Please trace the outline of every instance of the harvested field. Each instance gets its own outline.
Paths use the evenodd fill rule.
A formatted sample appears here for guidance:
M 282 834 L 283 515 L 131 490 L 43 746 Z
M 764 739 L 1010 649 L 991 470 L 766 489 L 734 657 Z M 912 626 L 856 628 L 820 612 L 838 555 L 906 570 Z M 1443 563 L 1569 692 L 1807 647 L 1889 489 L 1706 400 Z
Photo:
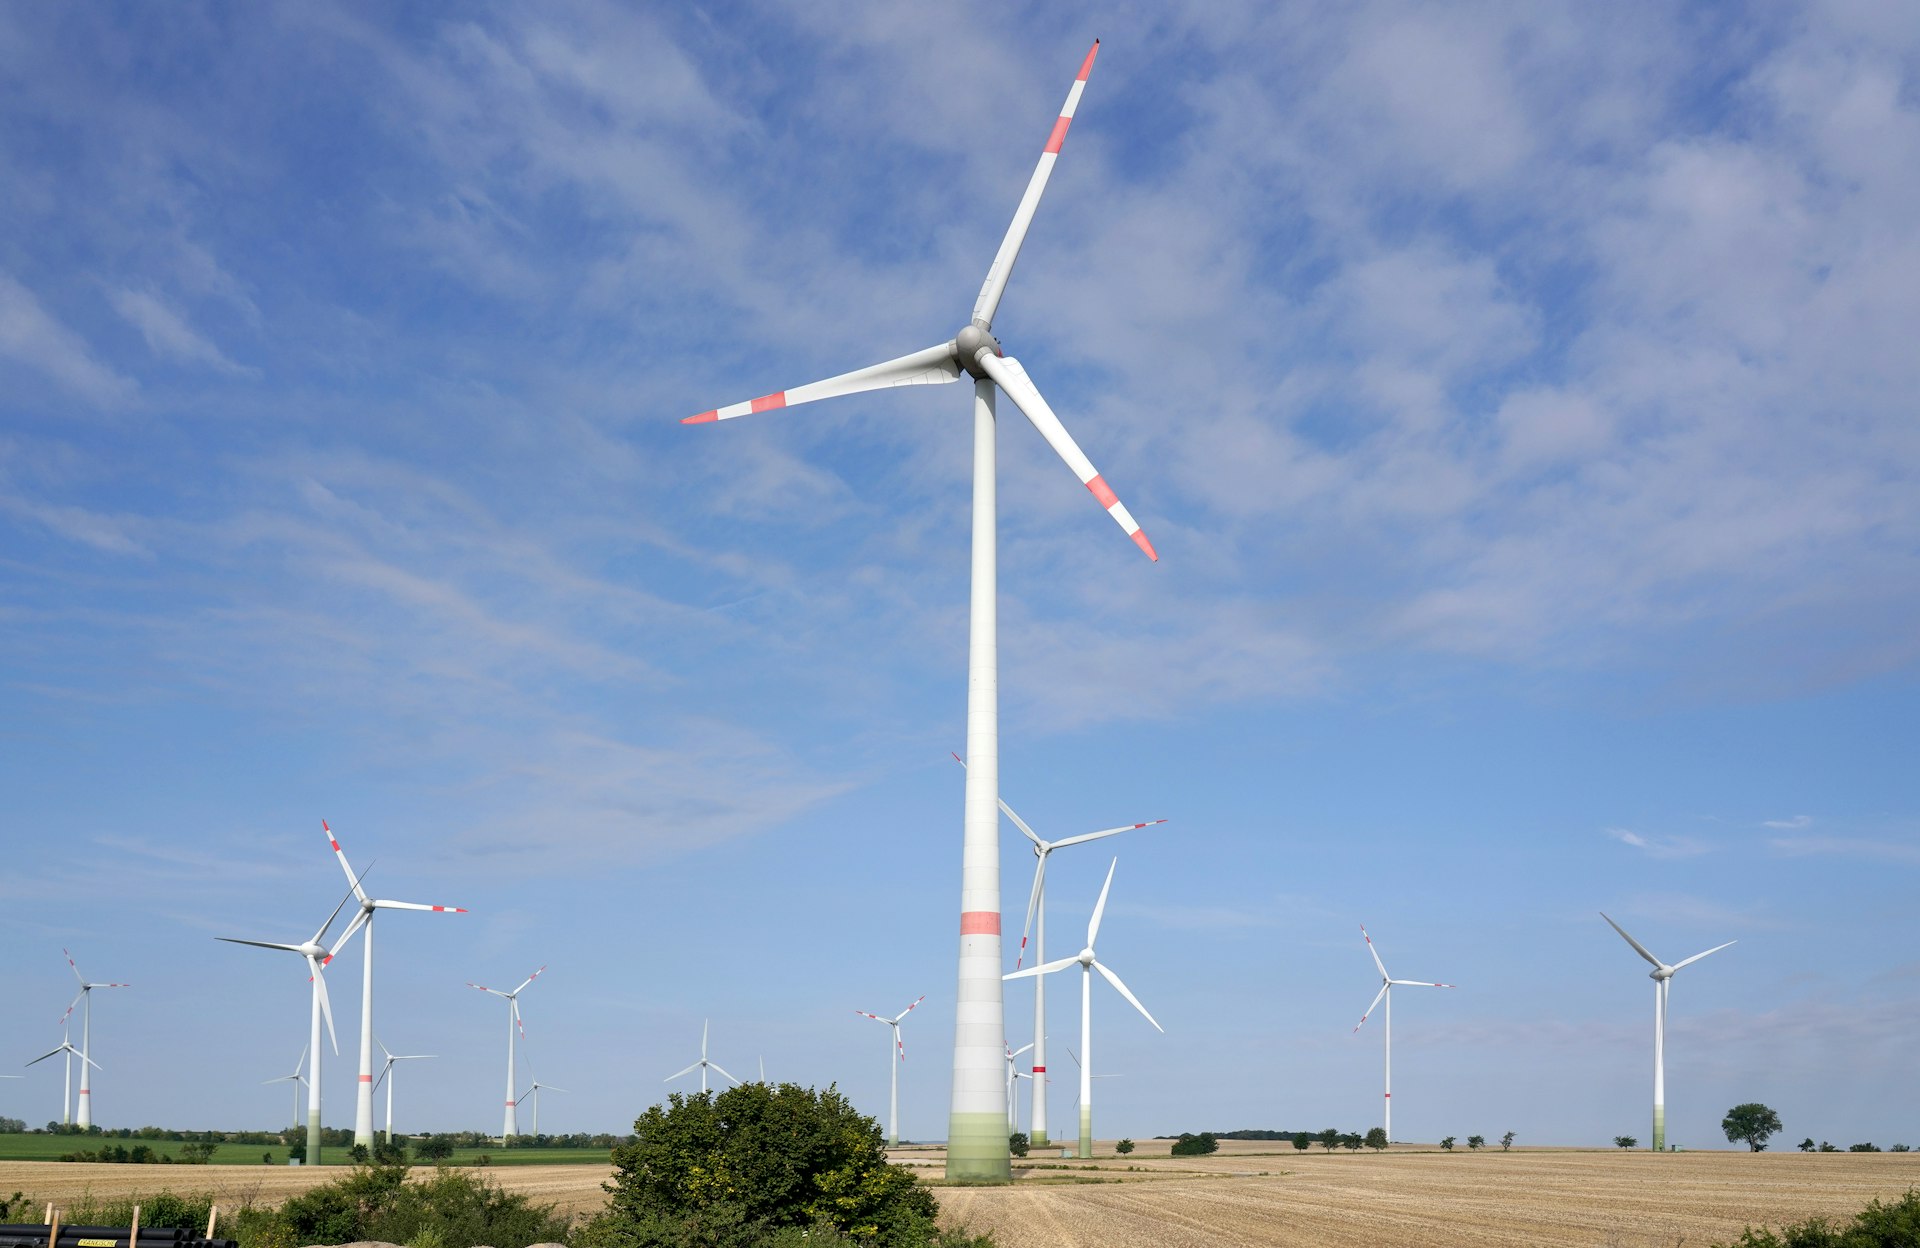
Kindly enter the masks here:
M 1230 1140 L 1212 1157 L 1170 1159 L 1164 1141 L 1141 1141 L 1139 1153 L 1081 1163 L 1047 1159 L 1010 1188 L 937 1188 L 945 1221 L 993 1231 L 1002 1248 L 1105 1248 L 1112 1245 L 1314 1247 L 1355 1243 L 1411 1248 L 1463 1245 L 1491 1248 L 1693 1248 L 1733 1239 L 1746 1224 L 1778 1224 L 1818 1214 L 1845 1218 L 1874 1198 L 1891 1199 L 1920 1184 L 1920 1154 L 1694 1153 L 1664 1155 L 1543 1149 L 1450 1154 L 1397 1148 L 1382 1155 L 1310 1152 Z M 213 1192 L 223 1203 L 271 1203 L 340 1175 L 344 1168 L 182 1167 L 0 1162 L 0 1196 L 19 1189 L 42 1200 L 68 1201 L 89 1190 L 98 1198 L 160 1190 Z M 594 1165 L 490 1167 L 493 1181 L 572 1214 L 600 1208 L 608 1170 Z M 944 1163 L 940 1149 L 900 1149 L 894 1157 L 933 1178 Z

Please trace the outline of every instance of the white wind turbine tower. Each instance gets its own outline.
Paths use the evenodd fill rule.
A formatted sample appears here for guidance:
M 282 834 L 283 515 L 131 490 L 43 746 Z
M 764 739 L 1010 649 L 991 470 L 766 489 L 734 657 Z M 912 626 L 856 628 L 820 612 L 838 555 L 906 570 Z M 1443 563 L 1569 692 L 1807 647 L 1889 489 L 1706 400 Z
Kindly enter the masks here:
M 305 959 L 311 977 L 309 1038 L 302 1055 L 313 1054 L 311 1077 L 307 1082 L 308 1100 L 307 1143 L 305 1165 L 322 1165 L 322 1063 L 319 1057 L 322 1021 L 337 1057 L 338 1051 L 324 971 L 332 956 L 322 943 L 328 930 L 353 894 L 351 890 L 308 941 L 295 944 L 228 938 L 215 938 L 223 942 L 293 952 Z
M 536 1141 L 539 1137 L 538 1124 L 540 1093 L 544 1090 L 565 1093 L 569 1090 L 557 1086 L 544 1084 L 534 1079 L 526 1093 L 518 1099 L 524 1101 L 531 1098 L 533 1118 L 533 1137 Z
M 518 995 L 543 973 L 547 966 L 543 965 L 511 992 L 497 990 L 468 981 L 468 986 L 504 999 L 508 1005 L 508 1029 L 506 1093 L 502 1139 L 503 1145 L 517 1133 L 516 1100 L 515 1029 L 524 1037 L 524 1028 L 517 1000 Z
M 1665 1150 L 1664 1044 L 1670 979 L 1678 970 L 1738 941 L 1727 942 L 1671 965 L 1664 964 L 1602 911 L 1601 916 L 1655 969 L 1649 974 L 1656 984 L 1656 996 L 1652 1151 L 1660 1152 Z
M 1025 923 L 1016 960 L 1016 970 L 1023 964 L 1029 933 L 1033 936 L 1037 963 L 1045 960 L 1044 881 L 1049 856 L 1057 849 L 1167 822 L 1161 819 L 1117 827 L 1049 842 L 1038 836 L 1002 797 L 997 805 L 1031 842 L 1036 858 L 1036 866 Z M 1032 1071 L 1039 1079 L 1030 1102 L 1030 1143 L 1036 1147 L 1048 1145 L 1047 1096 L 1045 1089 L 1047 1065 L 1045 1025 L 1045 976 L 1036 976 L 1034 986 L 1034 1041 L 1020 1051 L 1033 1050 Z M 964 768 L 965 762 L 954 755 Z
M 1089 922 L 1086 945 L 1080 954 L 1009 973 L 1005 978 L 1041 976 L 1078 964 L 1082 971 L 1081 1051 L 1085 1056 L 1080 1060 L 1080 1088 L 1078 1156 L 1085 1159 L 1092 1157 L 1091 1088 L 1091 974 L 1097 971 L 1163 1035 L 1165 1031 L 1112 970 L 1097 960 L 1094 947 L 1118 858 L 1112 864 Z
M 1395 980 L 1389 976 L 1365 928 L 1361 924 L 1361 930 L 1369 952 L 1381 976 L 1382 982 L 1381 988 L 1353 1030 L 1356 1034 L 1371 1015 L 1374 1008 L 1384 999 L 1386 1004 L 1383 1021 L 1385 1061 L 1383 1128 L 1389 1142 L 1392 1142 L 1391 1115 L 1391 990 L 1393 986 L 1411 986 L 1452 988 L 1457 985 L 1422 981 Z
M 378 1043 L 385 1059 L 382 1072 L 375 1084 L 375 1091 L 383 1081 L 387 1088 L 386 1101 L 386 1143 L 391 1146 L 393 1139 L 393 1093 L 394 1083 L 398 1081 L 394 1076 L 394 1067 L 399 1062 L 407 1060 L 430 1060 L 438 1055 L 403 1054 L 395 1055 L 382 1043 Z
M 299 1123 L 299 1098 L 302 1089 L 308 1085 L 308 1081 L 302 1072 L 306 1062 L 308 1047 L 304 1045 L 294 1071 L 290 1074 L 262 1081 L 262 1087 L 281 1082 L 292 1082 L 292 1111 L 290 1121 L 291 1126 L 297 1130 Z
M 953 338 L 915 353 L 811 384 L 700 413 L 682 423 L 716 421 L 864 391 L 958 381 L 963 373 L 973 379 L 973 494 L 965 797 L 954 1057 L 946 1173 L 949 1178 L 1007 1182 L 1012 1177 L 999 1074 L 1006 1043 L 1002 986 L 1001 911 L 996 805 L 998 789 L 996 473 L 996 390 L 1006 394 L 1147 557 L 1158 559 L 1149 540 L 1058 419 L 1017 359 L 1004 354 L 991 332 L 993 320 L 1084 89 L 1099 47 L 1097 39 L 1080 68 L 965 326 Z
M 904 1061 L 904 1047 L 901 1039 L 900 1028 L 902 1020 L 926 998 L 924 994 L 897 1015 L 889 1018 L 858 1010 L 856 1014 L 889 1025 L 892 1030 L 892 1042 L 889 1047 L 890 1089 L 890 1103 L 888 1125 L 888 1147 L 898 1147 L 898 1077 L 899 1067 Z
M 59 1046 L 25 1064 L 30 1066 L 59 1054 L 65 1053 L 65 1075 L 63 1089 L 62 1126 L 71 1124 L 72 1084 L 72 1064 L 74 1056 L 80 1056 L 84 1064 L 100 1069 L 98 1063 L 93 1062 L 71 1044 L 68 1023 L 72 1010 L 71 1005 L 62 1019 L 63 1039 Z
M 355 1124 L 355 1143 L 370 1149 L 374 1141 L 372 1094 L 374 1078 L 372 1071 L 372 995 L 374 952 L 374 913 L 381 909 L 393 909 L 466 914 L 465 908 L 369 898 L 353 872 L 336 838 L 324 819 L 323 830 L 361 908 L 333 947 L 329 957 L 338 952 L 356 932 L 364 928 L 363 949 L 363 972 L 360 1049 Z
M 90 993 L 97 988 L 124 988 L 132 985 L 124 983 L 88 982 L 80 973 L 70 952 L 62 948 L 81 989 L 67 1011 L 69 1018 L 75 1006 L 80 1006 L 83 1014 L 83 1040 L 79 1052 L 82 1060 L 77 1119 L 77 1125 L 84 1130 L 92 1124 L 89 1066 L 99 1070 L 98 1064 L 90 1060 Z
M 662 1081 L 669 1082 L 698 1070 L 701 1076 L 701 1090 L 704 1095 L 708 1090 L 708 1073 L 709 1068 L 736 1084 L 742 1082 L 707 1058 L 710 1020 L 703 1022 L 701 1055 L 698 1061 Z

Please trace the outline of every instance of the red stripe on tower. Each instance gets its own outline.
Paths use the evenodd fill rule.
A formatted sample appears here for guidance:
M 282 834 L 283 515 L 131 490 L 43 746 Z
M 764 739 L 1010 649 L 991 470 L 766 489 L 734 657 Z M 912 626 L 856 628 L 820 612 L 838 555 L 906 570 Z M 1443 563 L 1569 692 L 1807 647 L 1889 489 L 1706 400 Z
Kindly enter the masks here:
M 1001 914 L 996 911 L 972 911 L 961 914 L 961 935 L 991 934 L 998 935 L 1001 931 Z
M 369 1074 L 362 1074 L 358 1076 L 358 1081 L 365 1083 L 369 1083 L 373 1082 L 373 1076 Z
M 1071 123 L 1071 118 L 1065 115 L 1058 117 L 1049 139 L 1044 149 L 1044 153 L 1057 155 L 1061 150 L 1064 140 Z
M 783 408 L 786 406 L 786 392 L 782 391 L 752 400 L 751 410 L 756 413 L 768 410 Z

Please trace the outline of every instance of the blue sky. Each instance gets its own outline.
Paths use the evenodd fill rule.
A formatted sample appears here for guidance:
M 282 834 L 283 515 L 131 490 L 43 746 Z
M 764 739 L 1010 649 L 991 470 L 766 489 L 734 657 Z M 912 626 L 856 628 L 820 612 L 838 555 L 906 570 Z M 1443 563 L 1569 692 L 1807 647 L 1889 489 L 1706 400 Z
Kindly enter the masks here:
M 1920 19 L 1898 6 L 1126 6 L 938 20 L 920 6 L 734 7 L 703 14 L 575 2 L 545 6 L 9 6 L 0 21 L 0 878 L 0 1046 L 24 1060 L 58 1043 L 70 947 L 88 975 L 136 985 L 98 998 L 96 1119 L 106 1125 L 279 1126 L 306 1019 L 299 965 L 211 938 L 302 939 L 339 898 L 322 817 L 384 895 L 472 911 L 383 918 L 376 1029 L 395 1050 L 440 1053 L 401 1084 L 401 1129 L 495 1128 L 502 1072 L 499 1002 L 465 988 L 549 970 L 524 998 L 531 1072 L 552 1085 L 544 1130 L 622 1130 L 695 1055 L 704 1018 L 723 1066 L 841 1087 L 884 1113 L 886 1031 L 862 1019 L 928 994 L 905 1028 L 904 1134 L 944 1133 L 955 969 L 970 449 L 963 387 L 877 395 L 693 429 L 679 417 L 921 348 L 959 328 L 1089 40 L 1102 52 L 996 327 L 1157 544 L 1148 565 L 1017 417 L 1001 438 L 1003 795 L 1045 836 L 1168 817 L 1124 839 L 1101 952 L 1168 1028 L 1158 1036 L 1109 992 L 1095 998 L 1102 1136 L 1255 1126 L 1362 1129 L 1378 1120 L 1380 1035 L 1350 1030 L 1377 986 L 1358 931 L 1365 922 L 1395 975 L 1460 985 L 1403 997 L 1395 1022 L 1395 1135 L 1577 1144 L 1648 1133 L 1652 984 L 1601 908 L 1668 960 L 1739 940 L 1675 980 L 1669 1062 L 1670 1138 L 1705 1148 L 1736 1101 L 1773 1104 L 1792 1137 L 1920 1143 L 1910 1045 L 1920 1026 L 1920 809 L 1913 780 L 1920 595 L 1920 352 Z M 1079 848 L 1050 870 L 1056 949 L 1084 922 L 1109 858 Z M 0 1112 L 42 1123 L 59 1112 L 51 1062 L 0 1086 Z M 357 1031 L 358 946 L 330 973 L 344 1039 Z M 1005 905 L 1019 914 L 1031 864 L 1006 830 Z M 327 1121 L 351 1126 L 349 1040 L 332 1076 Z M 1054 994 L 1055 1045 L 1077 1032 L 1071 981 Z

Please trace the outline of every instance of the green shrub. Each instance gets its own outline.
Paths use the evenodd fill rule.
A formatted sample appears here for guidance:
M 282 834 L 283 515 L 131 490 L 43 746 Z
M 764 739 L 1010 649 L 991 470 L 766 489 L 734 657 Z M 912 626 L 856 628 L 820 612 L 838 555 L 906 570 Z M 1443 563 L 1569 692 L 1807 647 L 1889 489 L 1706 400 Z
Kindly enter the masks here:
M 1291 1138 L 1292 1145 L 1298 1151 L 1307 1151 L 1313 1143 L 1313 1136 L 1306 1132 L 1297 1132 Z
M 1116 1153 L 1122 1155 L 1131 1154 L 1135 1148 L 1134 1140 L 1128 1138 L 1122 1138 L 1116 1142 L 1115 1149 Z M 1901 1151 L 1904 1146 L 1896 1146 L 1896 1151 Z
M 1815 1218 L 1775 1230 L 1747 1228 L 1737 1240 L 1720 1248 L 1907 1248 L 1920 1243 L 1920 1190 L 1911 1189 L 1899 1200 L 1887 1205 L 1875 1199 L 1848 1224 L 1837 1226 L 1823 1218 Z
M 1009 1137 L 1009 1150 L 1011 1155 L 1017 1157 L 1026 1157 L 1030 1149 L 1030 1143 L 1028 1135 L 1023 1132 L 1014 1132 Z
M 1214 1133 L 1204 1132 L 1198 1134 L 1182 1133 L 1171 1147 L 1171 1156 L 1191 1156 L 1212 1154 L 1218 1150 L 1218 1141 Z

